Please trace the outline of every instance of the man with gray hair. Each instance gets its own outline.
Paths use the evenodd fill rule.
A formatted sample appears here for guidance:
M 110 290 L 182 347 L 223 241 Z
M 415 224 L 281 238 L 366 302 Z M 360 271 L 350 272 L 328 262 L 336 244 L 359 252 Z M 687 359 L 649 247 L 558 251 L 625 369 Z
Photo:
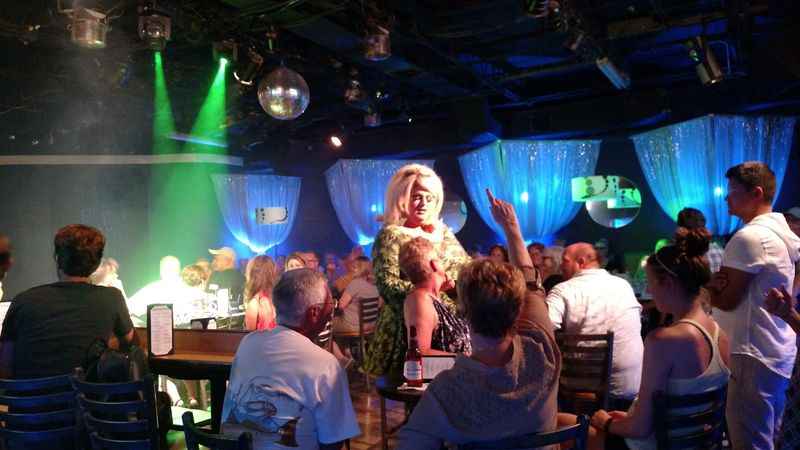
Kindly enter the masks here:
M 273 290 L 273 301 L 277 315 L 277 327 L 272 330 L 249 333 L 241 342 L 233 362 L 222 414 L 222 426 L 225 433 L 237 434 L 243 431 L 252 432 L 254 439 L 254 448 L 263 449 L 298 448 L 302 450 L 340 450 L 344 441 L 360 434 L 350 396 L 346 373 L 333 355 L 313 343 L 313 339 L 322 331 L 331 317 L 334 305 L 326 280 L 319 272 L 305 267 L 284 273 Z

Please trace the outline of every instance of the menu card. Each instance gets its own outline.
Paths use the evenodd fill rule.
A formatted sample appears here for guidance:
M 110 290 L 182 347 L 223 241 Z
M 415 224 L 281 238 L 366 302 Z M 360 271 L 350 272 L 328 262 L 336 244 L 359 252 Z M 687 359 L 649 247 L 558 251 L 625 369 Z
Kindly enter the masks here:
M 447 355 L 438 355 L 434 356 L 423 356 L 422 360 L 424 380 L 432 380 L 440 373 L 445 370 L 452 368 L 455 362 L 455 355 L 451 356 Z
M 168 304 L 154 304 L 148 306 L 148 349 L 151 356 L 162 356 L 174 353 L 174 336 L 173 329 L 174 325 L 172 305 Z
M 0 334 L 2 331 L 2 326 L 4 322 L 5 317 L 12 303 L 13 302 L 7 301 L 2 301 L 4 302 L 0 302 Z

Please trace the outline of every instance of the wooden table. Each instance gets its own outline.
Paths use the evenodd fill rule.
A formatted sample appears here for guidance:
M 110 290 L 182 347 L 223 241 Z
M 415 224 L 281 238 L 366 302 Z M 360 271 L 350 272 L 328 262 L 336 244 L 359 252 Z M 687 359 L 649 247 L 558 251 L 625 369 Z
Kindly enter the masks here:
M 218 433 L 220 428 L 222 410 L 226 389 L 227 382 L 230 376 L 231 365 L 240 341 L 246 334 L 246 332 L 214 330 L 191 330 L 175 329 L 175 352 L 169 355 L 157 357 L 149 356 L 149 366 L 152 373 L 184 380 L 209 380 L 211 391 L 211 428 L 213 433 Z M 145 328 L 137 328 L 136 332 L 143 349 L 147 347 L 147 333 Z
M 381 442 L 383 450 L 388 450 L 388 437 L 394 433 L 406 423 L 411 413 L 425 392 L 421 390 L 400 390 L 399 388 L 402 384 L 401 380 L 394 379 L 387 377 L 380 377 L 376 379 L 375 386 L 380 398 L 380 416 Z M 406 412 L 404 420 L 400 425 L 388 430 L 386 410 L 386 399 L 392 400 L 404 403 Z

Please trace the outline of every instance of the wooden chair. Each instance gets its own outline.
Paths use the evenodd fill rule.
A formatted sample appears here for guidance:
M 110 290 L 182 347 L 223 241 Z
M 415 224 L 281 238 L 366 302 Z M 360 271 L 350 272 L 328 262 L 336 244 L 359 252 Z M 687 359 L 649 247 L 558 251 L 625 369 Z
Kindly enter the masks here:
M 73 383 L 78 393 L 78 402 L 88 431 L 97 435 L 92 437 L 93 448 L 97 450 L 102 448 L 117 449 L 131 448 L 158 449 L 161 441 L 158 426 L 158 418 L 156 410 L 155 389 L 154 379 L 151 374 L 138 381 L 119 383 L 88 383 L 73 376 Z M 101 447 L 94 447 L 97 442 Z
M 592 335 L 556 333 L 556 337 L 562 357 L 562 368 L 559 383 L 559 401 L 560 411 L 578 414 L 591 414 L 599 409 L 608 409 L 609 397 L 609 382 L 612 367 L 614 332 L 603 334 Z
M 552 432 L 534 433 L 517 437 L 506 438 L 494 441 L 483 441 L 464 444 L 458 446 L 458 450 L 523 450 L 534 449 L 546 446 L 567 443 L 574 440 L 573 450 L 585 450 L 587 447 L 589 424 L 589 417 L 585 415 L 580 415 L 575 425 L 568 426 Z
M 723 449 L 723 435 L 725 431 L 725 412 L 727 384 L 715 390 L 700 394 L 677 396 L 671 396 L 659 391 L 654 394 L 654 427 L 658 450 L 708 449 L 710 450 Z
M 322 332 L 320 332 L 314 342 L 319 346 L 331 352 L 333 351 L 333 339 L 332 341 L 333 333 L 333 323 L 330 319 L 326 324 L 326 325 Z
M 185 412 L 182 416 L 183 426 L 187 450 L 199 450 L 201 445 L 209 448 L 213 450 L 252 450 L 253 446 L 252 435 L 247 432 L 242 433 L 238 438 L 231 438 L 216 434 L 212 434 L 199 430 L 194 422 L 193 416 L 191 412 Z
M 151 444 L 149 440 L 134 439 L 132 440 L 120 440 L 101 437 L 97 432 L 92 432 L 90 435 L 91 446 L 92 450 L 157 450 L 159 447 L 151 447 Z
M 0 429 L 0 433 L 5 449 L 58 448 L 75 448 L 78 434 L 75 424 L 76 411 L 75 406 L 75 393 L 68 375 L 22 380 L 0 380 L 0 405 L 4 405 L 7 411 L 0 413 L 0 422 L 4 423 Z
M 349 339 L 359 339 L 360 360 L 358 364 L 363 364 L 368 339 L 374 334 L 376 323 L 380 314 L 380 296 L 373 298 L 364 298 L 359 300 L 358 307 L 358 331 L 349 333 L 336 333 L 336 338 Z M 370 380 L 369 375 L 365 370 L 364 375 L 366 392 L 370 390 Z

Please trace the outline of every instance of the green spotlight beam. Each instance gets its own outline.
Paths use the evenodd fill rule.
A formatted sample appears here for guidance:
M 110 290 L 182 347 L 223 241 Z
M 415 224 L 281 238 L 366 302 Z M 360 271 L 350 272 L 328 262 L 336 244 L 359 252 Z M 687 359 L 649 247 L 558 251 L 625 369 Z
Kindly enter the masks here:
M 175 125 L 164 73 L 162 61 L 162 56 L 160 52 L 154 52 L 154 59 L 155 76 L 154 97 L 153 141 L 153 154 L 162 154 L 177 153 L 177 146 L 174 140 L 169 137 L 175 132 Z
M 191 131 L 191 137 L 198 139 L 207 139 L 227 145 L 227 135 L 225 126 L 226 116 L 226 77 L 227 59 L 221 58 L 217 72 Z M 197 142 L 190 142 L 185 145 L 190 152 L 203 152 L 226 153 L 225 147 L 217 148 Z

